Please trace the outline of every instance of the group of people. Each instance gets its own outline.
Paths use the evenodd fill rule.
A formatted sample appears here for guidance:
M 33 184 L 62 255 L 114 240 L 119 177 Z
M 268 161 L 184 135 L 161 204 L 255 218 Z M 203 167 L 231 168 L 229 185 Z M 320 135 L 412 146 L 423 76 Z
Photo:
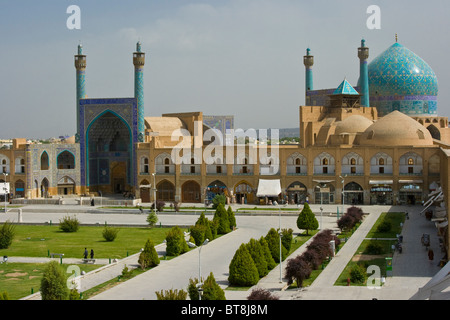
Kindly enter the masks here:
M 84 259 L 88 259 L 89 252 L 88 252 L 87 248 L 85 248 L 84 255 Z M 94 259 L 94 253 L 93 249 L 91 249 L 90 254 L 90 259 Z

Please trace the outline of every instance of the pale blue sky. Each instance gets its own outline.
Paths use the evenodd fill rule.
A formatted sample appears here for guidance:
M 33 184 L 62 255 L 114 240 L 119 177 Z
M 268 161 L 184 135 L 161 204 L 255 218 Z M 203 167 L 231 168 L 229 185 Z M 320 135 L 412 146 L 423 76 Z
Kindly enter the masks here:
M 2 42 L 0 53 L 0 115 L 0 138 L 24 137 L 29 138 L 43 138 L 67 134 L 72 136 L 76 131 L 75 70 L 73 60 L 78 43 L 82 42 L 87 59 L 86 84 L 87 96 L 93 98 L 134 96 L 132 54 L 139 39 L 147 56 L 145 70 L 145 116 L 159 116 L 163 113 L 201 111 L 208 115 L 234 115 L 236 128 L 286 128 L 298 126 L 298 106 L 304 104 L 304 68 L 302 60 L 306 48 L 310 47 L 315 58 L 314 75 L 314 89 L 337 87 L 344 77 L 355 86 L 359 75 L 357 51 L 361 38 L 365 38 L 370 50 L 369 62 L 395 42 L 395 32 L 399 37 L 399 42 L 423 58 L 436 72 L 440 86 L 438 112 L 442 116 L 450 116 L 450 94 L 447 89 L 450 85 L 450 67 L 448 63 L 450 19 L 450 2 L 442 0 L 365 1 L 357 0 L 328 1 L 278 0 L 226 0 L 195 1 L 186 0 L 76 1 L 46 0 L 40 1 L 0 0 L 0 33 Z M 70 30 L 66 28 L 67 6 L 77 4 L 81 10 L 81 30 Z M 377 4 L 381 10 L 381 30 L 370 30 L 366 28 L 367 6 Z

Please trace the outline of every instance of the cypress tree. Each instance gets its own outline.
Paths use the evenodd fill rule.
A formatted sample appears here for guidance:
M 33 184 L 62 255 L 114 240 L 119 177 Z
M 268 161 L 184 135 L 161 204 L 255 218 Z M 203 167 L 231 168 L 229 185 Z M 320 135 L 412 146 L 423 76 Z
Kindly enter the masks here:
M 236 224 L 236 220 L 235 215 L 231 207 L 232 206 L 229 206 L 227 211 L 230 227 L 231 230 L 237 226 Z
M 217 208 L 215 212 L 215 214 L 213 220 L 217 221 L 217 234 L 225 234 L 230 232 L 231 231 L 230 227 L 230 223 L 229 221 L 227 212 L 224 206 L 220 203 Z
M 154 247 L 154 243 L 150 240 L 152 239 L 148 239 L 145 245 L 144 249 L 140 254 L 138 261 L 138 262 L 142 269 L 151 268 L 157 266 L 160 262 L 160 260 L 157 253 L 155 248 Z
M 265 238 L 262 235 L 261 238 L 259 240 L 261 246 L 264 254 L 265 259 L 267 263 L 268 270 L 273 270 L 271 269 L 275 268 L 276 264 L 275 260 L 273 258 L 267 242 Z
M 242 244 L 236 252 L 229 266 L 229 275 L 228 280 L 232 285 L 243 286 L 251 286 L 256 284 L 259 280 L 259 276 L 258 271 L 254 262 L 250 254 L 247 249 L 245 244 Z
M 67 280 L 65 274 L 62 269 L 59 265 L 57 261 L 52 261 L 48 263 L 41 280 L 41 286 L 40 288 L 42 300 L 67 300 L 69 297 L 69 290 L 67 286 Z
M 247 248 L 257 268 L 260 279 L 261 278 L 268 274 L 268 271 L 267 262 L 264 256 L 264 252 L 259 242 L 254 239 L 250 239 L 249 243 L 247 244 Z
M 297 219 L 297 226 L 299 229 L 303 229 L 307 231 L 307 236 L 309 231 L 310 230 L 315 230 L 319 227 L 317 219 L 316 219 L 314 214 L 307 203 L 305 203 L 304 206 Z
M 271 228 L 265 238 L 268 244 L 272 257 L 275 261 L 277 263 L 281 262 L 280 261 L 280 244 L 279 235 L 277 231 L 273 228 Z M 283 261 L 285 259 L 287 255 L 287 251 L 285 247 L 283 245 L 281 247 L 282 253 L 281 257 Z

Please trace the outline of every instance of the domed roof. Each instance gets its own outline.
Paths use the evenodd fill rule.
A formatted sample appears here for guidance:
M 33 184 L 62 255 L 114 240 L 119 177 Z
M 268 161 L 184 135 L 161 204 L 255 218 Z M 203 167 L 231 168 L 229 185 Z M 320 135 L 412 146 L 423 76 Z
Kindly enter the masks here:
M 438 83 L 436 75 L 430 66 L 422 59 L 414 53 L 399 43 L 395 43 L 371 62 L 368 66 L 370 95 L 377 95 L 385 96 L 398 95 L 429 95 L 436 96 L 438 93 Z
M 392 146 L 410 146 L 433 145 L 433 139 L 429 131 L 422 125 L 410 117 L 398 111 L 394 111 L 383 117 L 367 128 L 362 135 L 360 142 L 361 145 Z
M 373 122 L 365 117 L 360 115 L 353 115 L 337 123 L 336 126 L 335 130 L 335 134 L 350 133 L 359 133 L 364 132 L 367 128 L 373 124 Z

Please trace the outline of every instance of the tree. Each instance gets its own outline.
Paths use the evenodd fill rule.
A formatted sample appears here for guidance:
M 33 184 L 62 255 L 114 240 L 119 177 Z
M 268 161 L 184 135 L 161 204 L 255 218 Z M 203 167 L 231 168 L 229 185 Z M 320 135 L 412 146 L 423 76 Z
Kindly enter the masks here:
M 268 274 L 268 271 L 267 262 L 264 256 L 264 252 L 259 242 L 252 238 L 246 246 L 257 268 L 260 279 L 261 278 Z
M 67 280 L 64 272 L 60 266 L 57 261 L 52 261 L 48 263 L 41 280 L 41 286 L 40 288 L 42 300 L 67 300 L 69 297 L 69 290 L 67 286 Z
M 293 231 L 290 227 L 289 229 L 282 229 L 282 235 L 281 242 L 282 240 L 282 244 L 286 249 L 288 253 L 290 250 L 293 238 Z
M 171 289 L 169 290 L 163 290 L 155 292 L 156 296 L 157 296 L 157 300 L 186 300 L 187 296 L 187 292 L 186 291 L 181 289 L 182 290 L 174 289 L 176 290 Z
M 272 257 L 276 263 L 280 263 L 280 241 L 278 232 L 273 228 L 271 228 L 265 238 L 268 244 Z M 287 255 L 287 251 L 285 247 L 281 246 L 282 253 L 281 255 L 281 259 L 284 260 L 285 259 Z
M 144 247 L 144 249 L 140 254 L 138 260 L 138 262 L 142 269 L 151 268 L 156 266 L 160 264 L 160 260 L 157 253 L 153 243 L 151 239 L 148 239 Z
M 119 229 L 112 227 L 105 227 L 102 233 L 103 238 L 108 242 L 111 242 L 115 240 L 119 231 Z
M 217 283 L 212 272 L 211 272 L 209 276 L 203 281 L 202 285 L 203 293 L 201 299 L 204 300 L 226 300 L 224 291 Z M 189 283 L 188 288 L 187 288 L 190 300 L 199 300 L 199 294 L 198 289 L 199 279 L 195 278 L 194 279 L 190 278 Z
M 157 215 L 154 211 L 150 211 L 148 215 L 146 220 L 151 228 L 155 226 L 158 221 L 158 219 Z
M 265 259 L 267 263 L 268 270 L 273 270 L 271 269 L 275 268 L 276 264 L 275 260 L 273 258 L 267 242 L 265 238 L 262 235 L 261 238 L 259 240 L 261 246 L 264 254 Z
M 202 245 L 202 244 L 206 238 L 205 235 L 206 235 L 206 231 L 208 227 L 203 225 L 197 224 L 199 225 L 192 226 L 190 229 L 190 234 L 194 240 L 194 243 L 198 246 Z
M 11 245 L 13 240 L 16 233 L 15 230 L 15 226 L 9 222 L 9 220 L 4 223 L 0 229 L 0 249 L 6 249 Z
M 186 252 L 189 250 L 188 246 L 185 240 L 183 231 L 177 226 L 175 226 L 167 233 L 166 238 L 166 251 L 167 255 L 172 256 L 177 256 Z
M 216 209 L 221 203 L 224 207 L 226 203 L 226 196 L 222 194 L 216 194 L 212 200 L 213 205 L 212 206 L 213 209 Z
M 288 260 L 287 265 L 285 269 L 285 275 L 288 279 L 288 284 L 291 285 L 295 279 L 297 283 L 297 287 L 299 288 L 303 286 L 303 281 L 309 277 L 311 273 L 311 269 L 308 263 L 301 256 L 297 256 L 296 258 Z
M 314 250 L 307 250 L 301 254 L 304 261 L 308 263 L 312 270 L 317 270 L 318 268 L 321 264 L 323 260 L 321 258 L 318 253 Z
M 309 231 L 310 230 L 317 230 L 319 226 L 316 218 L 314 214 L 307 203 L 305 203 L 304 206 L 297 219 L 297 227 L 300 229 L 305 229 L 307 232 L 307 236 Z
M 64 232 L 70 233 L 73 232 L 77 232 L 79 228 L 79 221 L 75 216 L 73 217 L 66 216 L 61 220 L 60 221 L 59 228 Z
M 231 231 L 232 230 L 237 226 L 236 224 L 236 220 L 235 215 L 230 205 L 227 210 L 228 217 L 230 226 Z
M 229 266 L 229 275 L 228 280 L 232 285 L 241 286 L 251 286 L 256 284 L 259 280 L 259 276 L 258 271 L 254 262 L 250 254 L 247 249 L 245 244 L 241 244 L 241 245 L 236 252 Z
M 227 212 L 224 206 L 220 202 L 216 209 L 213 220 L 217 221 L 218 226 L 217 227 L 217 234 L 225 234 L 230 232 L 231 231 L 230 226 L 230 224 Z
M 249 296 L 248 295 L 247 300 L 279 300 L 279 297 L 273 294 L 269 291 L 265 289 L 261 288 L 254 288 L 251 292 Z

